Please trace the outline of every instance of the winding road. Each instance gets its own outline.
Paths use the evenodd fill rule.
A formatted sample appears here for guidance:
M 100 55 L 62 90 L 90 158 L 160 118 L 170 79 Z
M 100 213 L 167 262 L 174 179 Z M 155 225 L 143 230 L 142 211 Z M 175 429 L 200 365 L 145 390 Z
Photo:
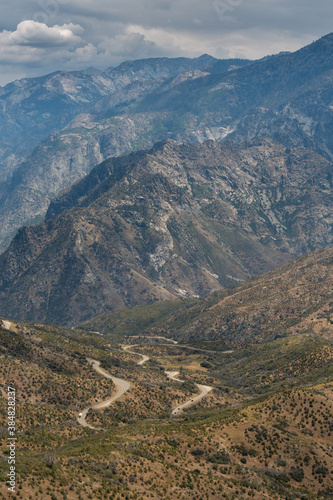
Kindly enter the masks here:
M 208 394 L 213 388 L 213 387 L 203 385 L 199 384 L 194 384 L 199 388 L 200 394 L 191 398 L 191 399 L 173 409 L 171 415 L 172 417 L 177 416 L 179 412 L 186 408 L 195 404 Z M 138 356 L 142 358 L 137 364 L 141 366 L 150 359 L 149 357 L 140 353 L 134 351 L 130 351 L 133 347 L 137 347 L 139 345 L 131 345 L 129 346 L 123 346 L 123 350 L 131 354 Z M 180 383 L 184 383 L 185 381 L 175 377 L 180 374 L 176 370 L 176 372 L 165 371 L 166 376 L 171 380 L 176 381 Z M 161 345 L 174 347 L 173 345 L 167 344 L 163 344 Z M 153 337 L 156 338 L 165 338 L 163 337 Z M 171 342 L 176 343 L 176 340 Z M 181 347 L 186 347 L 185 345 Z M 209 350 L 205 352 L 210 352 Z
M 117 378 L 111 375 L 104 370 L 100 366 L 100 362 L 89 358 L 87 358 L 88 363 L 101 375 L 107 378 L 111 379 L 117 388 L 116 394 L 110 398 L 102 402 L 84 409 L 79 415 L 77 419 L 79 423 L 84 427 L 87 427 L 94 430 L 102 430 L 102 429 L 94 427 L 87 423 L 85 419 L 86 419 L 87 414 L 90 409 L 102 409 L 110 405 L 121 397 L 124 393 L 128 391 L 130 387 L 130 383 L 122 379 Z
M 172 339 L 166 338 L 168 337 L 158 336 L 152 336 L 150 337 L 144 337 L 147 339 L 163 339 L 174 344 L 178 344 L 178 342 Z M 137 335 L 135 336 L 131 336 L 127 337 L 128 339 L 131 338 L 142 338 L 141 336 Z
M 125 346 L 121 347 L 127 352 L 134 355 L 139 356 L 142 358 L 137 364 L 141 366 L 150 359 L 149 357 L 140 353 L 134 352 L 135 351 L 130 351 L 128 350 L 134 347 L 137 347 L 137 345 L 131 345 L 129 346 Z
M 195 384 L 198 388 L 200 390 L 200 394 L 196 396 L 194 396 L 188 401 L 178 406 L 172 410 L 171 416 L 173 417 L 177 416 L 179 412 L 180 412 L 184 409 L 198 402 L 199 401 L 209 393 L 213 388 L 213 387 L 203 385 L 199 384 Z M 174 381 L 181 382 L 179 383 L 184 383 L 185 381 L 175 377 L 179 376 L 179 372 L 171 372 L 167 371 L 164 373 L 168 376 L 167 377 Z
M 102 430 L 104 429 L 94 427 L 86 422 L 86 417 L 89 410 L 92 409 L 96 410 L 106 408 L 117 400 L 126 392 L 130 389 L 131 385 L 128 381 L 113 376 L 100 367 L 100 362 L 89 358 L 87 358 L 88 363 L 101 375 L 111 380 L 115 385 L 118 391 L 112 397 L 100 403 L 87 407 L 81 412 L 79 414 L 77 418 L 78 423 L 84 427 L 94 430 Z M 208 394 L 213 388 L 212 387 L 199 384 L 195 384 L 199 390 L 200 394 L 191 398 L 191 399 L 173 409 L 171 413 L 171 417 L 175 417 L 184 409 L 195 404 Z M 122 346 L 122 349 L 128 353 L 138 356 L 142 359 L 136 364 L 143 366 L 150 358 L 146 355 L 133 351 L 128 350 L 138 346 L 139 345 L 131 345 L 127 346 Z M 178 378 L 179 372 L 164 371 L 167 377 L 172 380 L 181 383 L 185 381 Z M 174 347 L 177 342 L 172 340 L 170 341 L 175 345 L 169 344 L 163 344 L 161 345 Z M 181 346 L 182 347 L 191 349 L 191 347 Z M 165 338 L 163 337 L 153 337 L 156 338 Z M 194 350 L 203 350 L 194 348 Z M 208 353 L 212 351 L 204 351 Z M 98 332 L 92 332 L 98 334 Z

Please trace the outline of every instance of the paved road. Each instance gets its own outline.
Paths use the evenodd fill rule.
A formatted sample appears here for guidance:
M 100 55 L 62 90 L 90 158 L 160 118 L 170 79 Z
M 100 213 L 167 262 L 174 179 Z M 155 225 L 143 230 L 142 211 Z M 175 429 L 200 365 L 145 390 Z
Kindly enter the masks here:
M 225 351 L 217 351 L 207 350 L 190 346 L 188 346 L 180 344 L 175 345 L 165 344 L 157 344 L 163 346 L 164 346 L 181 348 L 195 351 L 204 352 L 210 354 L 227 354 L 235 352 L 233 350 Z
M 172 339 L 167 338 L 162 336 L 153 336 L 149 337 L 144 337 L 147 339 L 155 339 L 155 338 L 159 339 L 163 339 L 168 341 L 174 344 L 178 344 L 178 342 Z M 142 338 L 142 336 L 137 335 L 135 336 L 130 336 L 127 338 Z
M 105 377 L 110 379 L 116 385 L 117 389 L 117 393 L 110 398 L 102 402 L 84 409 L 79 415 L 77 419 L 80 424 L 84 427 L 87 427 L 94 430 L 102 430 L 102 429 L 94 427 L 88 424 L 85 419 L 86 419 L 87 414 L 90 409 L 102 409 L 110 405 L 121 397 L 124 393 L 128 391 L 130 387 L 130 383 L 124 380 L 115 377 L 110 374 L 100 367 L 100 362 L 89 358 L 87 360 L 96 371 L 101 375 Z
M 83 426 L 95 430 L 102 430 L 102 429 L 94 427 L 86 422 L 86 418 L 87 414 L 90 409 L 102 409 L 110 405 L 121 397 L 124 393 L 128 391 L 130 387 L 130 383 L 124 380 L 115 377 L 106 372 L 105 370 L 100 367 L 100 362 L 89 358 L 86 359 L 96 371 L 103 376 L 112 380 L 118 389 L 116 394 L 107 400 L 92 406 L 88 407 L 81 412 L 77 418 L 78 422 Z M 207 395 L 213 388 L 213 387 L 195 384 L 198 387 L 200 394 L 191 398 L 191 399 L 173 409 L 171 416 L 177 416 L 183 409 L 193 405 Z M 129 353 L 140 357 L 141 359 L 137 364 L 141 366 L 150 359 L 147 355 L 128 350 L 138 345 L 132 345 L 128 346 L 122 346 L 123 350 Z M 178 372 L 174 372 L 166 371 L 165 373 L 170 379 L 184 384 L 184 380 L 177 378 Z M 184 348 L 193 349 L 193 348 L 186 346 L 178 346 Z M 168 344 L 163 344 L 171 347 L 174 345 Z M 194 350 L 202 351 L 203 350 L 194 348 Z M 177 341 L 171 341 L 175 344 Z M 155 337 L 159 339 L 163 337 Z
M 223 351 L 208 350 L 180 344 L 176 341 L 162 336 L 154 336 L 152 337 L 146 337 L 146 339 L 150 339 L 154 338 L 167 340 L 167 341 L 172 343 L 174 345 L 168 344 L 155 344 L 161 346 L 177 347 L 190 350 L 208 353 L 209 354 L 217 354 L 215 353 L 223 354 L 227 354 L 235 352 L 233 350 Z M 140 338 L 142 337 L 138 335 L 136 336 L 131 336 L 127 338 Z M 136 345 L 131 345 L 133 346 L 127 346 L 130 347 L 128 348 L 138 346 Z
M 191 398 L 191 399 L 184 403 L 180 405 L 179 405 L 172 411 L 171 416 L 175 417 L 176 416 L 185 408 L 191 406 L 200 400 L 208 394 L 213 388 L 213 387 L 201 385 L 199 384 L 195 384 L 198 388 L 200 390 L 200 394 Z M 164 373 L 168 376 L 167 377 L 175 381 L 182 383 L 185 381 L 178 378 L 177 379 L 177 375 L 179 375 L 179 372 L 171 372 L 167 371 Z
M 99 333 L 101 332 L 93 331 L 88 331 L 88 333 L 91 333 L 104 337 L 104 334 Z
M 226 354 L 233 353 L 234 351 L 233 350 L 223 351 L 208 350 L 180 344 L 176 341 L 162 336 L 153 336 L 151 337 L 146 337 L 146 339 L 152 339 L 154 338 L 167 340 L 167 341 L 173 343 L 175 348 L 176 347 L 187 349 L 195 351 L 203 352 L 211 354 L 217 354 L 215 353 Z M 138 335 L 136 336 L 130 336 L 126 338 L 139 338 L 143 337 Z M 168 346 L 172 347 L 172 345 L 170 344 L 156 344 L 159 345 L 164 346 Z M 129 346 L 127 347 L 134 347 L 138 345 Z
M 132 345 L 128 346 L 124 346 L 121 348 L 124 348 L 122 349 L 129 353 L 140 357 L 142 358 L 137 364 L 142 366 L 142 365 L 150 359 L 149 357 L 140 353 L 138 353 L 133 351 L 129 351 L 129 349 L 138 346 L 136 345 Z
M 200 394 L 191 398 L 191 399 L 183 404 L 179 405 L 172 411 L 171 416 L 176 416 L 184 409 L 194 404 L 195 404 L 208 394 L 213 388 L 213 387 L 201 385 L 202 384 L 195 384 L 198 388 L 200 390 Z
M 168 371 L 163 372 L 167 375 L 167 377 L 175 381 L 182 383 L 185 381 L 183 380 L 182 380 L 178 378 L 175 377 L 180 374 L 178 373 L 180 372 L 176 371 L 172 372 Z
M 182 404 L 177 406 L 176 408 L 172 410 L 171 416 L 176 416 L 185 408 L 191 406 L 195 404 L 209 393 L 213 388 L 213 387 L 198 384 L 194 384 L 199 388 L 200 394 L 191 398 L 191 399 L 186 402 Z M 133 351 L 128 350 L 138 345 L 132 345 L 130 346 L 123 346 L 123 349 L 127 352 L 141 357 L 142 358 L 138 363 L 138 365 L 142 365 L 151 358 L 140 353 Z M 178 371 L 173 372 L 165 371 L 166 376 L 172 380 L 180 383 L 184 383 L 184 381 L 176 377 L 180 374 Z M 173 345 L 167 344 L 162 344 L 169 346 L 173 347 Z M 161 338 L 160 336 L 155 338 Z M 185 348 L 187 347 L 183 346 Z

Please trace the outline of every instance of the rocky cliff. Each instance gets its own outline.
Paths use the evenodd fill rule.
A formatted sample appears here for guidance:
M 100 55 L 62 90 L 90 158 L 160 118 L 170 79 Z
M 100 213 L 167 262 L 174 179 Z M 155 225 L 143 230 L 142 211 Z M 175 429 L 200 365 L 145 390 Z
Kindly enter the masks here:
M 55 107 L 60 110 L 59 119 L 66 121 L 61 124 L 55 113 L 54 124 L 63 130 L 54 133 L 34 150 L 23 164 L 18 165 L 10 183 L 3 187 L 0 202 L 0 215 L 2 222 L 0 233 L 0 245 L 5 248 L 19 226 L 43 219 L 51 198 L 68 185 L 86 173 L 103 160 L 109 157 L 152 146 L 155 142 L 169 138 L 181 143 L 231 139 L 240 142 L 260 136 L 276 139 L 287 147 L 304 147 L 313 149 L 328 159 L 333 158 L 333 117 L 332 113 L 333 35 L 329 35 L 294 53 L 286 53 L 260 61 L 217 61 L 206 56 L 193 60 L 151 60 L 128 63 L 102 74 L 90 75 L 86 82 L 83 74 L 55 75 L 43 87 L 61 89 L 62 95 Z M 54 91 L 47 95 L 43 89 L 43 102 L 52 102 Z M 30 131 L 41 126 L 39 119 L 38 127 L 30 126 Z M 49 109 L 49 120 L 52 121 L 52 113 Z
M 107 160 L 53 201 L 49 209 L 45 223 L 20 230 L 7 251 L 0 256 L 0 314 L 28 320 L 52 322 L 70 326 L 108 310 L 180 297 L 199 297 L 273 268 L 302 253 L 332 244 L 332 163 L 309 149 L 289 149 L 269 139 L 259 139 L 241 147 L 229 142 L 223 144 L 210 141 L 201 145 L 179 145 L 171 141 L 160 143 L 151 150 Z
M 0 249 L 7 247 L 20 226 L 42 221 L 50 200 L 64 188 L 87 173 L 103 160 L 109 157 L 152 145 L 155 139 L 164 139 L 166 135 L 158 117 L 151 116 L 150 135 L 147 126 L 148 115 L 129 118 L 114 118 L 123 106 L 139 102 L 149 93 L 155 91 L 166 82 L 168 86 L 206 75 L 210 71 L 225 71 L 250 62 L 237 60 L 219 61 L 209 56 L 202 56 L 195 59 L 179 58 L 175 59 L 161 58 L 126 62 L 115 68 L 111 68 L 104 72 L 95 71 L 81 72 L 60 72 L 40 78 L 20 80 L 6 86 L 0 96 L 0 215 L 2 222 L 0 230 Z

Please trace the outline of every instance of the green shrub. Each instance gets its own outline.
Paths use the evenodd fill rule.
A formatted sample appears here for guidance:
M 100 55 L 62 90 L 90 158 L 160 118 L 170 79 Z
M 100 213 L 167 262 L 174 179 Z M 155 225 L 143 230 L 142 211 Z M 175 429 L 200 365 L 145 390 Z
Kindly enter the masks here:
M 226 452 L 218 452 L 208 457 L 208 461 L 212 463 L 223 464 L 230 464 L 231 462 L 231 460 L 229 456 Z
M 304 472 L 302 468 L 292 468 L 289 474 L 292 479 L 298 482 L 301 482 L 304 478 Z

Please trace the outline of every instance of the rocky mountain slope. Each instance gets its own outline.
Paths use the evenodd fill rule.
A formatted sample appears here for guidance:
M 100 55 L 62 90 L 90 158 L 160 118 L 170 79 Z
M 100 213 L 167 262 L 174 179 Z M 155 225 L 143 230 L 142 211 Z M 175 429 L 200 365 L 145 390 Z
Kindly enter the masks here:
M 113 95 L 136 82 L 141 82 L 141 93 L 146 82 L 148 90 L 153 82 L 161 82 L 166 79 L 172 78 L 183 72 L 201 70 L 215 66 L 220 61 L 209 56 L 204 56 L 195 59 L 179 58 L 175 59 L 161 58 L 125 62 L 114 68 L 110 68 L 105 71 L 100 71 L 93 69 L 83 71 L 63 72 L 59 71 L 42 77 L 18 80 L 0 89 L 0 179 L 4 180 L 16 162 L 23 160 L 21 156 L 28 153 L 52 132 L 62 129 L 74 116 L 89 109 L 101 100 L 110 107 L 114 106 Z M 234 61 L 222 61 L 227 67 L 234 65 Z M 135 97 L 140 94 L 139 89 Z
M 137 112 L 141 110 L 159 112 L 172 110 L 177 113 L 190 114 L 200 120 L 200 125 L 225 127 L 230 137 L 250 138 L 254 136 L 265 135 L 275 138 L 287 146 L 303 146 L 310 147 L 331 158 L 333 154 L 332 131 L 332 105 L 333 95 L 332 90 L 333 68 L 333 33 L 294 53 L 282 54 L 271 59 L 256 62 L 243 68 L 220 75 L 208 75 L 199 80 L 185 82 L 176 88 L 164 91 L 161 89 L 148 96 L 134 108 Z
M 286 53 L 250 64 L 246 61 L 217 61 L 205 56 L 194 61 L 180 64 L 176 61 L 169 59 L 167 70 L 159 61 L 157 70 L 153 62 L 146 61 L 133 63 L 135 68 L 125 66 L 125 77 L 118 68 L 118 77 L 113 75 L 111 81 L 119 81 L 118 88 L 102 92 L 108 94 L 75 110 L 75 116 L 67 117 L 65 127 L 38 146 L 25 163 L 18 167 L 10 184 L 6 186 L 0 201 L 0 216 L 3 222 L 0 235 L 4 249 L 17 228 L 32 221 L 41 220 L 45 213 L 50 199 L 66 186 L 89 171 L 94 166 L 108 157 L 151 146 L 157 141 L 163 140 L 167 137 L 178 142 L 199 142 L 229 138 L 237 141 L 262 136 L 274 138 L 288 147 L 305 147 L 313 149 L 329 159 L 333 158 L 332 128 L 332 113 L 333 35 L 331 34 L 294 53 Z M 79 99 L 80 93 L 73 95 L 70 100 Z M 109 75 L 103 76 L 110 83 Z
M 314 338 L 318 336 L 333 341 L 333 248 L 308 254 L 291 263 L 239 285 L 217 292 L 206 298 L 199 300 L 176 301 L 129 309 L 124 309 L 100 316 L 80 325 L 84 329 L 97 331 L 121 338 L 132 335 L 165 335 L 176 339 L 181 342 L 197 343 L 202 347 L 224 349 L 248 347 L 296 335 L 310 335 Z
M 250 276 L 267 271 L 303 253 L 332 244 L 332 163 L 310 150 L 289 149 L 269 139 L 261 139 L 241 147 L 229 142 L 223 144 L 210 141 L 201 145 L 179 145 L 171 141 L 160 143 L 151 150 L 107 160 L 52 202 L 45 223 L 20 230 L 7 251 L 0 256 L 0 313 L 20 319 L 51 322 L 70 326 L 108 310 L 181 297 L 204 296 L 224 286 L 244 280 Z
M 144 120 L 126 120 L 130 137 L 121 131 L 116 131 L 110 116 L 115 115 L 119 106 L 139 101 L 147 94 L 162 86 L 165 81 L 178 83 L 217 71 L 224 71 L 250 63 L 242 60 L 220 61 L 205 55 L 195 59 L 178 58 L 174 59 L 163 58 L 126 62 L 115 68 L 111 68 L 103 72 L 96 71 L 78 72 L 60 72 L 40 78 L 20 80 L 3 88 L 0 97 L 0 214 L 2 221 L 0 232 L 0 249 L 7 246 L 19 227 L 42 220 L 51 198 L 64 188 L 87 173 L 106 158 L 136 149 L 141 145 L 152 145 L 152 141 L 143 139 L 138 142 L 136 138 L 145 126 Z M 102 117 L 97 125 L 91 123 L 94 115 Z M 160 124 L 157 118 L 151 125 L 157 130 Z M 166 136 L 161 130 L 161 139 Z M 60 134 L 52 135 L 60 130 Z

